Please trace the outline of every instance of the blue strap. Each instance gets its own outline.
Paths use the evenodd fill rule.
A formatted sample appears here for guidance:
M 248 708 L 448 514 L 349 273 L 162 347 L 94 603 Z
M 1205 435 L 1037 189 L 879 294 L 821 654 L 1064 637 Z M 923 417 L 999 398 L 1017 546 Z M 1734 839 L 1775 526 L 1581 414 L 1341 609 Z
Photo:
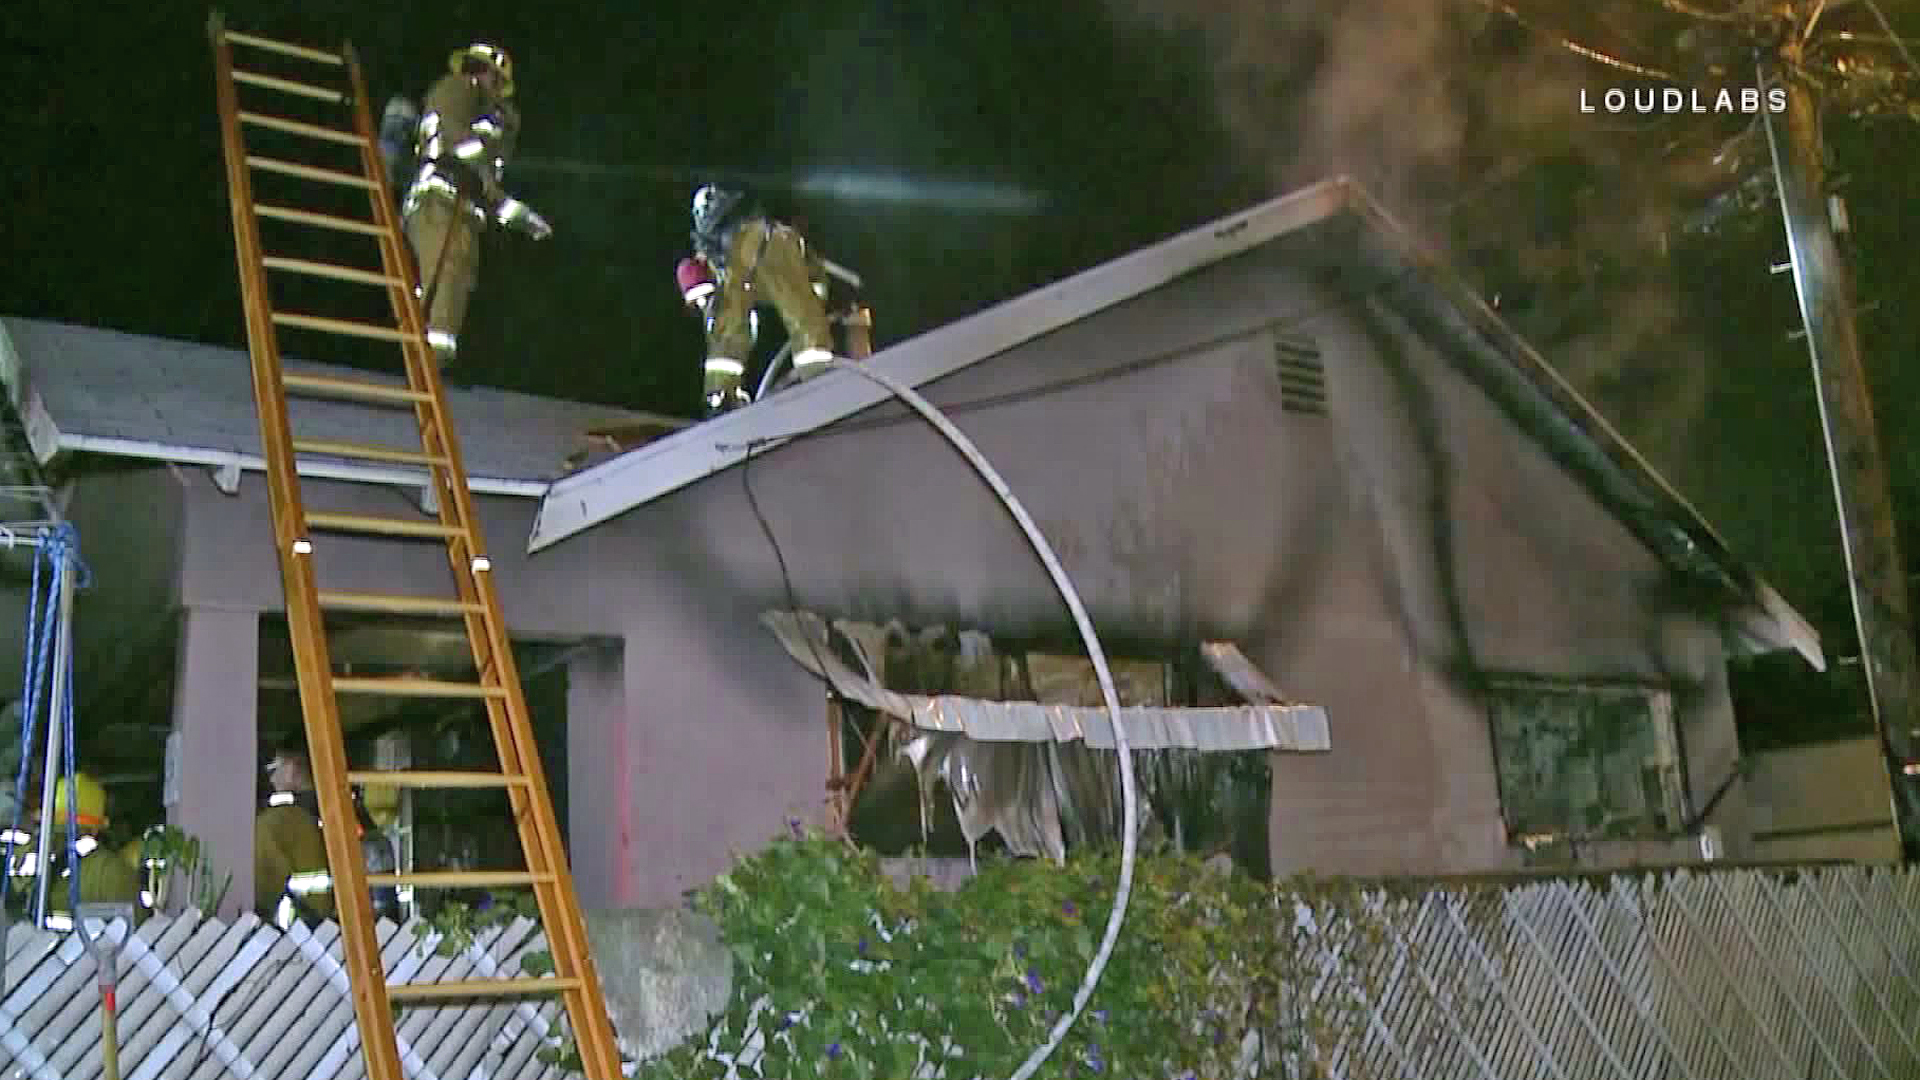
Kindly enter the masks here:
M 13 821 L 4 842 L 0 866 L 11 866 L 23 812 L 29 771 L 34 756 L 43 682 L 48 682 L 60 608 L 59 591 L 67 569 L 73 569 L 76 589 L 91 585 L 91 573 L 79 556 L 77 533 L 70 524 L 61 524 L 41 531 L 33 564 L 29 600 L 21 713 L 21 758 L 16 777 Z M 80 898 L 78 835 L 76 738 L 72 663 L 64 669 L 61 715 L 48 717 L 48 741 L 59 738 L 67 795 L 67 860 L 71 909 L 77 920 Z M 49 853 L 41 852 L 37 858 L 46 866 Z M 46 912 L 34 912 L 36 921 L 43 921 Z M 0 905 L 5 903 L 4 890 L 0 890 Z M 43 603 L 42 580 L 46 583 Z

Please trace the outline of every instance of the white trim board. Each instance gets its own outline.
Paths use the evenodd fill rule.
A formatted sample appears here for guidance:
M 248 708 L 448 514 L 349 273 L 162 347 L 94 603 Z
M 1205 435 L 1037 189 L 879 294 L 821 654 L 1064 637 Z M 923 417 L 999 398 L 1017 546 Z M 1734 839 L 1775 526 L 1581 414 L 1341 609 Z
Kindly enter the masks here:
M 58 433 L 55 444 L 59 450 L 127 457 L 216 468 L 237 465 L 245 471 L 265 472 L 265 461 L 259 455 L 118 438 Z M 301 459 L 297 460 L 297 474 L 308 478 L 421 488 L 429 482 L 427 471 Z M 485 477 L 468 477 L 468 485 L 472 493 L 537 498 L 547 494 L 547 482 Z

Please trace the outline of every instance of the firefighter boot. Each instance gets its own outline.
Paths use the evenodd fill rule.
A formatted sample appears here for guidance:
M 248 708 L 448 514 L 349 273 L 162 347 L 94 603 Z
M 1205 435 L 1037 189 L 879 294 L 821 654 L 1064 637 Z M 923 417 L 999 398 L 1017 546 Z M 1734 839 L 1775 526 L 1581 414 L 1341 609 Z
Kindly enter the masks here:
M 703 394 L 703 419 L 709 419 L 749 404 L 751 399 L 741 384 L 746 366 L 741 362 L 724 358 L 710 358 L 705 362 Z

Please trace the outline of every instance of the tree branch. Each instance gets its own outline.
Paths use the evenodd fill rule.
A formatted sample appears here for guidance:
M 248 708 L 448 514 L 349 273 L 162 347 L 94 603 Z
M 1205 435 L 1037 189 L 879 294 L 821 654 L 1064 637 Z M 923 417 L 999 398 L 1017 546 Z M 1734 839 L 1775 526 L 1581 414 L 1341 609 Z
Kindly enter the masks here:
M 1669 73 L 1659 69 L 1637 64 L 1583 44 L 1538 26 L 1501 0 L 1479 0 L 1483 5 L 1510 18 L 1522 27 L 1587 60 L 1645 77 L 1664 81 L 1676 85 L 1682 85 L 1681 80 Z

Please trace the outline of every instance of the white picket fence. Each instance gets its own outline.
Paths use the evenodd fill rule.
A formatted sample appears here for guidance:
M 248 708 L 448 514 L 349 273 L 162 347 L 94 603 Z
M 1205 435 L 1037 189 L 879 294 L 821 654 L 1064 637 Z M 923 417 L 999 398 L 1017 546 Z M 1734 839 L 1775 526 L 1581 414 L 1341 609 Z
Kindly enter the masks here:
M 256 1079 L 357 1080 L 366 1076 L 336 924 L 282 931 L 248 914 L 231 925 L 191 913 L 150 918 L 132 936 L 121 919 L 99 928 L 118 955 L 118 1058 L 122 1080 L 251 1080 Z M 0 991 L 0 1061 L 9 1080 L 98 1080 L 101 1075 L 101 1001 L 92 960 L 77 934 L 54 934 L 17 925 L 8 933 L 4 991 Z M 559 1080 L 564 1074 L 536 1056 L 563 1029 L 559 1004 L 551 999 L 503 999 L 494 1004 L 410 1005 L 398 1014 L 399 1050 L 412 1080 Z M 390 984 L 515 976 L 522 953 L 544 947 L 536 923 L 523 919 L 476 936 L 473 946 L 452 959 L 432 954 L 433 938 L 416 938 L 412 925 L 378 924 Z
M 1920 870 L 1833 866 L 1786 871 L 1771 869 L 1686 870 L 1470 888 L 1370 890 L 1337 903 L 1298 896 L 1292 938 L 1299 967 L 1289 1005 L 1296 1018 L 1292 1051 L 1268 1056 L 1282 1075 L 1350 1080 L 1518 1080 L 1903 1080 L 1920 1076 Z
M 1830 867 L 1804 870 L 1684 870 L 1517 883 L 1282 894 L 1293 924 L 1277 928 L 1290 945 L 1280 1026 L 1248 1036 L 1250 1075 L 1351 1080 L 1903 1080 L 1920 1076 L 1920 869 Z M 356 1080 L 365 1076 L 334 925 L 284 934 L 248 916 L 231 926 L 190 915 L 149 920 L 129 941 L 124 922 L 106 928 L 119 954 L 121 1075 L 128 1080 Z M 0 1021 L 0 1072 L 10 1080 L 99 1080 L 100 1025 L 93 968 L 78 938 L 15 928 L 9 936 Z M 563 1080 L 535 1055 L 561 1027 L 556 1003 L 539 999 L 498 1004 L 409 1008 L 400 1016 L 400 1045 L 410 1080 Z M 522 919 L 452 959 L 435 956 L 407 927 L 379 924 L 390 983 L 516 975 L 519 955 L 540 942 L 534 924 Z

